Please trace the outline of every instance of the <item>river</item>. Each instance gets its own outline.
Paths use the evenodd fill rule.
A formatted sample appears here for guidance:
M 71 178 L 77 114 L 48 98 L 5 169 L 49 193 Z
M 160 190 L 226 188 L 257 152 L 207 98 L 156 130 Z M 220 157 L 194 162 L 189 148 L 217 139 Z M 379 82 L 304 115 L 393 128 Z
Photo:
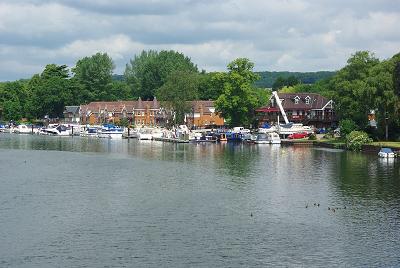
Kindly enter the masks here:
M 400 265 L 400 160 L 390 161 L 379 159 L 374 155 L 319 148 L 237 144 L 175 144 L 158 142 L 22 135 L 0 133 L 0 267 L 264 267 L 268 266 L 301 267 L 379 267 Z

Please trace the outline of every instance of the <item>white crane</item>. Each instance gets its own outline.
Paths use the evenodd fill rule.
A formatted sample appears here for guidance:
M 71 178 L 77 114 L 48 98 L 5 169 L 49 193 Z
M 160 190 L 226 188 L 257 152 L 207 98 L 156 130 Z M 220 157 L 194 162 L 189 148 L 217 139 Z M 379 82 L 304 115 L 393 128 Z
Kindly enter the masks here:
M 282 104 L 276 91 L 274 91 L 272 92 L 273 96 L 274 96 L 279 108 L 282 115 L 286 124 L 289 124 L 289 122 L 286 114 L 282 106 Z

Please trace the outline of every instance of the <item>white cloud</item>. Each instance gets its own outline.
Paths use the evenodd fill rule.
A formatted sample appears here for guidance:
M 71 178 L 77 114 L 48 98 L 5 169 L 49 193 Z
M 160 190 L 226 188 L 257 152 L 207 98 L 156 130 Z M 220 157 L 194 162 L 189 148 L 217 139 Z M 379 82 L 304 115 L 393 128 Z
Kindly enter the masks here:
M 122 73 L 125 65 L 133 55 L 149 49 L 172 49 L 177 50 L 192 58 L 193 62 L 203 69 L 210 70 L 225 70 L 228 63 L 238 57 L 248 57 L 254 62 L 256 70 L 283 70 L 300 71 L 333 70 L 342 67 L 350 55 L 358 50 L 371 50 L 379 57 L 386 58 L 398 52 L 400 47 L 400 37 L 397 32 L 400 21 L 400 0 L 339 0 L 335 1 L 323 0 L 225 0 L 221 1 L 201 0 L 117 0 L 113 1 L 103 0 L 3 0 L 0 4 L 0 80 L 9 80 L 30 76 L 36 72 L 40 72 L 47 63 L 66 64 L 72 66 L 78 59 L 99 52 L 107 52 L 114 60 L 117 67 L 116 72 Z M 6 66 L 14 66 L 12 70 Z

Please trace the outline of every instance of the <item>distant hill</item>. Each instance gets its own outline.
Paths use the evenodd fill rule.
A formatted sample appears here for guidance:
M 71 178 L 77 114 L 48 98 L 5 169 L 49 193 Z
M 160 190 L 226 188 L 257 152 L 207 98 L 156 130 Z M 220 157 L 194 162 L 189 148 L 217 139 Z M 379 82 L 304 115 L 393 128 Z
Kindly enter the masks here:
M 113 73 L 112 78 L 114 81 L 123 81 L 124 79 L 124 75 L 114 74 Z
M 276 79 L 279 77 L 288 78 L 286 77 L 294 76 L 300 80 L 303 84 L 312 84 L 320 80 L 331 77 L 337 73 L 333 71 L 306 72 L 289 72 L 285 71 L 279 72 L 272 72 L 266 71 L 264 72 L 255 72 L 261 77 L 260 80 L 259 80 L 255 82 L 255 86 L 263 88 L 272 88 L 272 86 Z

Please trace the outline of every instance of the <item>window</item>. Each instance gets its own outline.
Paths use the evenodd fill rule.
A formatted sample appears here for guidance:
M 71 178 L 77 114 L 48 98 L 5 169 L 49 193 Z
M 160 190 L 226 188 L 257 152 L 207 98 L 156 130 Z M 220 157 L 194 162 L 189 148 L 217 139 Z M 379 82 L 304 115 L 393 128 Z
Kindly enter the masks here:
M 305 102 L 306 104 L 310 104 L 310 99 L 311 99 L 308 95 L 305 99 Z
M 300 99 L 297 95 L 294 99 L 294 103 L 297 104 L 298 104 Z

